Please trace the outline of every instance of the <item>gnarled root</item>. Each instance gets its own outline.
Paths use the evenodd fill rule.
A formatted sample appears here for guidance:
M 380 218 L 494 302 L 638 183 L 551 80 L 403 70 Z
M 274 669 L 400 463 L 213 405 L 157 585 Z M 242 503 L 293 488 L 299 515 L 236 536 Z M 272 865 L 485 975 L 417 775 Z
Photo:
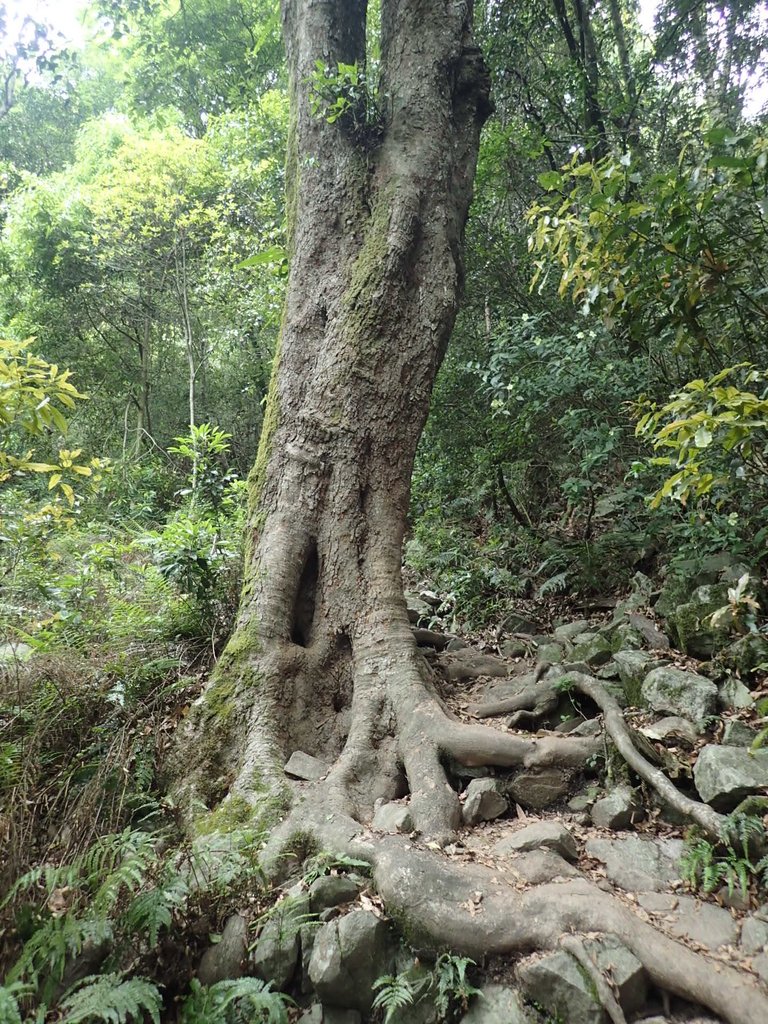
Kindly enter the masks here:
M 594 932 L 616 935 L 640 960 L 652 981 L 662 989 L 709 1008 L 731 1024 L 763 1024 L 768 1018 L 768 995 L 754 977 L 695 952 L 639 918 L 615 898 L 583 879 L 550 882 L 521 891 L 503 879 L 503 870 L 464 864 L 457 866 L 444 857 L 427 850 L 406 849 L 403 841 L 391 836 L 377 844 L 374 855 L 374 875 L 377 888 L 394 919 L 401 923 L 410 942 L 417 947 L 436 950 L 447 946 L 474 959 L 490 955 L 518 954 L 557 949 L 564 935 Z M 481 903 L 476 903 L 476 893 L 482 893 Z
M 652 786 L 664 803 L 699 825 L 712 839 L 722 839 L 726 819 L 707 804 L 691 799 L 680 792 L 661 770 L 649 763 L 635 746 L 620 707 L 597 679 L 584 673 L 573 671 L 564 676 L 562 681 L 573 685 L 576 690 L 593 700 L 603 713 L 605 729 L 622 757 L 638 776 Z

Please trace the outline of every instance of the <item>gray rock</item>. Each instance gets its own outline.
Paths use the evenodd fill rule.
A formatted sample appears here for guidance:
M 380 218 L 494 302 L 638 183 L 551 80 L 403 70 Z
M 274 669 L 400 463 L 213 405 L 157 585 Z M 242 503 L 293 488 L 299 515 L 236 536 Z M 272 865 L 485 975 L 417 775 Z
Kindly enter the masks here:
M 648 980 L 644 969 L 638 958 L 614 936 L 608 935 L 595 940 L 585 942 L 585 949 L 599 969 L 609 982 L 624 1013 L 631 1014 L 639 1011 L 646 1002 L 648 986 Z
M 604 632 L 604 634 L 610 637 L 611 648 L 613 652 L 639 650 L 644 647 L 644 640 L 642 634 L 628 623 L 621 623 Z
M 717 688 L 711 680 L 696 673 L 687 672 L 670 666 L 661 666 L 648 673 L 642 684 L 641 691 L 643 697 L 654 710 L 688 718 L 699 724 L 716 712 Z
M 570 731 L 572 735 L 584 737 L 591 737 L 596 736 L 601 732 L 602 728 L 601 722 L 597 719 L 587 719 L 580 722 Z
M 585 620 L 579 620 L 560 625 L 555 628 L 553 634 L 556 641 L 561 642 L 572 642 L 574 638 L 590 630 L 590 623 Z
M 571 878 L 582 877 L 579 869 L 551 850 L 542 848 L 526 852 L 518 853 L 508 850 L 502 850 L 503 839 L 495 846 L 495 852 L 509 858 L 515 873 L 528 884 L 533 885 L 543 884 L 559 878 Z
M 768 983 L 768 954 L 758 954 L 752 958 L 752 967 L 761 979 L 766 983 Z
M 672 839 L 648 840 L 631 836 L 619 839 L 589 839 L 586 845 L 587 854 L 603 863 L 609 880 L 625 890 L 640 892 L 660 891 L 667 888 L 671 882 L 680 878 L 679 862 L 684 848 L 683 841 Z
M 319 1004 L 314 1004 L 303 1012 L 298 1021 L 298 1024 L 323 1024 L 323 1007 Z
M 591 787 L 578 794 L 568 801 L 567 807 L 574 813 L 578 813 L 590 810 L 594 803 L 599 796 L 599 790 L 594 787 Z
M 642 805 L 633 789 L 627 785 L 617 785 L 606 796 L 596 801 L 591 812 L 592 820 L 595 826 L 611 829 L 623 829 L 640 820 L 644 817 Z
M 433 609 L 431 605 L 422 599 L 419 595 L 412 592 L 406 591 L 404 595 L 408 614 L 410 622 L 414 625 L 418 625 L 420 621 L 425 620 L 429 621 L 433 615 Z
M 692 896 L 682 895 L 678 897 L 678 904 L 675 910 L 670 912 L 667 919 L 667 926 L 673 935 L 688 938 L 714 951 L 722 946 L 735 944 L 738 937 L 738 924 L 727 910 L 709 903 L 704 903 Z
M 483 987 L 480 996 L 476 997 L 468 1012 L 461 1019 L 461 1024 L 527 1024 L 527 1019 L 521 997 L 516 990 L 500 985 L 489 984 Z
M 599 632 L 595 629 L 590 628 L 587 632 L 574 636 L 571 641 L 573 645 L 578 646 L 582 644 L 586 644 L 592 642 L 595 638 L 599 636 Z
M 316 879 L 309 888 L 309 904 L 311 913 L 318 913 L 324 910 L 351 902 L 357 898 L 361 888 L 361 881 L 357 876 L 340 874 L 342 875 L 325 875 Z
M 651 649 L 661 651 L 667 651 L 670 647 L 670 642 L 668 637 L 664 633 L 660 631 L 656 623 L 647 617 L 638 613 L 630 613 L 627 617 L 629 625 L 641 635 L 645 644 Z
M 504 657 L 508 658 L 525 657 L 529 652 L 531 645 L 523 640 L 514 638 L 506 641 L 501 645 L 501 652 Z
M 324 1004 L 357 1010 L 364 1014 L 369 1013 L 374 996 L 373 984 L 378 977 L 392 972 L 395 954 L 394 946 L 385 923 L 368 910 L 356 910 L 321 927 L 317 932 L 309 965 L 309 976 L 316 992 Z
M 301 751 L 295 751 L 289 759 L 284 768 L 286 774 L 301 780 L 314 781 L 324 778 L 329 769 L 327 764 L 312 756 Z
M 324 1007 L 320 1004 L 314 1004 L 305 1011 L 298 1020 L 297 1024 L 361 1024 L 362 1016 L 355 1010 L 347 1010 L 331 1007 Z
M 694 744 L 698 737 L 698 732 L 695 726 L 687 719 L 677 716 L 672 716 L 661 719 L 654 723 L 639 730 L 645 736 L 653 740 L 661 741 L 671 738 L 675 739 L 680 738 L 690 745 Z
M 738 679 L 731 677 L 721 684 L 719 688 L 718 699 L 720 706 L 726 709 L 740 709 L 753 707 L 754 699 L 749 689 Z
M 722 739 L 722 745 L 741 747 L 749 747 L 758 735 L 757 731 L 737 719 L 732 719 L 725 724 Z
M 471 648 L 467 648 L 449 654 L 444 652 L 438 655 L 440 665 L 447 678 L 452 681 L 462 681 L 486 676 L 502 678 L 508 676 L 508 666 L 506 662 L 496 656 L 483 654 Z
M 246 956 L 248 940 L 248 927 L 246 919 L 237 913 L 228 918 L 223 929 L 219 942 L 209 947 L 203 954 L 198 971 L 198 979 L 202 985 L 208 986 L 223 980 L 236 979 L 243 976 L 243 962 Z
M 502 630 L 507 633 L 521 633 L 530 635 L 534 635 L 540 632 L 540 628 L 538 624 L 518 613 L 508 613 L 501 625 Z
M 544 809 L 556 803 L 567 795 L 569 791 L 569 778 L 562 770 L 555 768 L 548 768 L 537 771 L 522 772 L 509 782 L 506 788 L 510 797 L 523 807 L 535 810 Z
M 445 650 L 450 653 L 467 649 L 468 645 L 464 641 L 459 638 L 452 638 L 446 646 Z
M 763 792 L 768 786 L 768 749 L 760 749 L 753 751 L 740 747 L 709 744 L 700 751 L 693 771 L 696 788 L 702 800 L 719 810 L 731 810 L 744 798 L 750 795 Z
M 496 779 L 492 778 L 472 779 L 465 792 L 465 798 L 462 808 L 462 818 L 465 824 L 472 825 L 482 821 L 491 820 L 505 813 L 508 809 L 508 803 L 501 790 L 501 783 Z
M 381 804 L 374 814 L 372 825 L 375 830 L 391 833 L 411 833 L 414 827 L 409 807 L 405 804 L 394 802 Z
M 746 918 L 743 923 L 740 939 L 740 945 L 746 954 L 764 953 L 768 946 L 768 922 L 755 914 Z
M 300 948 L 300 929 L 309 911 L 309 897 L 307 893 L 300 896 L 292 896 L 277 905 L 273 914 L 265 924 L 250 957 L 252 973 L 263 981 L 272 981 L 276 989 L 285 990 L 289 987 L 297 968 Z
M 578 851 L 574 838 L 567 828 L 554 821 L 541 821 L 518 829 L 495 845 L 495 851 L 499 853 L 524 852 L 542 848 L 550 850 L 558 854 L 565 859 L 574 861 L 578 859 Z
M 578 662 L 583 662 L 592 667 L 604 665 L 611 659 L 613 653 L 610 642 L 603 636 L 598 634 L 591 639 L 586 641 L 581 637 L 571 656 L 572 660 Z
M 553 1016 L 570 1024 L 605 1024 L 607 1017 L 595 997 L 592 986 L 575 960 L 567 952 L 561 951 L 520 965 L 518 969 L 518 978 L 527 999 L 542 1006 Z
M 752 673 L 761 665 L 768 665 L 768 637 L 755 634 L 749 634 L 740 638 L 730 645 L 718 655 L 718 662 L 725 667 L 737 671 L 743 678 L 748 676 Z
M 563 658 L 563 647 L 557 643 L 547 643 L 539 646 L 536 653 L 538 663 L 548 662 L 552 664 L 558 664 L 562 662 Z
M 707 584 L 697 588 L 688 602 L 678 605 L 669 617 L 670 622 L 676 634 L 680 648 L 687 653 L 700 658 L 709 658 L 716 649 L 726 646 L 730 636 L 728 628 L 713 628 L 711 621 L 712 614 L 728 603 L 727 585 L 723 584 Z
M 322 1024 L 361 1024 L 362 1018 L 358 1011 L 350 1009 L 341 1009 L 334 1007 L 324 1007 L 323 1010 Z
M 412 627 L 412 633 L 416 642 L 419 647 L 430 647 L 440 651 L 445 650 L 453 637 L 435 630 L 422 627 Z
M 33 648 L 25 643 L 19 642 L 17 643 L 10 643 L 0 644 L 0 669 L 22 663 L 30 659 L 33 653 Z
M 640 893 L 637 898 L 638 905 L 649 912 L 658 913 L 666 913 L 676 908 L 678 904 L 678 899 L 675 895 L 667 893 L 649 892 L 644 893 Z
M 613 660 L 618 667 L 620 679 L 625 689 L 632 693 L 637 691 L 648 673 L 657 663 L 655 658 L 646 652 L 634 650 L 621 650 L 614 653 Z
M 321 925 L 320 921 L 309 921 L 300 925 L 299 933 L 301 964 L 301 991 L 306 994 L 312 992 L 312 985 L 308 971 L 316 934 Z

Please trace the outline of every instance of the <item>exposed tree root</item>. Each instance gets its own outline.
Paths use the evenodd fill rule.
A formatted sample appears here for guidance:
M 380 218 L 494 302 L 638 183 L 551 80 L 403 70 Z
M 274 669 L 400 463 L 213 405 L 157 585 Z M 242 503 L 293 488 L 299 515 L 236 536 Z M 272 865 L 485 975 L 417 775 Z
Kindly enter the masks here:
M 603 713 L 605 729 L 623 758 L 639 777 L 649 784 L 666 804 L 700 826 L 712 839 L 722 839 L 726 818 L 706 804 L 689 798 L 680 792 L 661 770 L 650 764 L 636 748 L 620 707 L 596 678 L 580 672 L 569 672 L 562 681 L 570 683 L 580 692 L 594 701 Z
M 561 948 L 575 958 L 588 974 L 593 983 L 601 1004 L 608 1014 L 613 1024 L 627 1024 L 626 1018 L 620 1005 L 617 1000 L 609 983 L 598 966 L 590 956 L 583 941 L 576 936 L 565 936 L 561 941 Z
M 619 752 L 630 767 L 655 790 L 663 802 L 701 827 L 710 838 L 721 839 L 727 823 L 725 817 L 706 804 L 688 797 L 679 791 L 661 770 L 650 763 L 636 747 L 620 706 L 598 679 L 582 671 L 571 670 L 556 680 L 541 679 L 511 699 L 471 706 L 470 711 L 478 717 L 487 717 L 525 708 L 532 717 L 542 717 L 556 704 L 561 686 L 570 686 L 594 702 L 603 714 L 605 729 Z
M 392 799 L 409 793 L 411 816 L 424 844 L 449 840 L 460 820 L 460 803 L 444 766 L 451 759 L 463 765 L 527 769 L 545 767 L 582 768 L 601 747 L 602 739 L 550 735 L 523 736 L 457 720 L 441 702 L 427 664 L 417 650 L 406 623 L 402 629 L 388 627 L 377 641 L 352 648 L 349 670 L 353 680 L 347 737 L 325 779 L 305 790 L 282 826 L 275 830 L 263 861 L 275 873 L 284 873 L 289 863 L 282 854 L 287 840 L 299 833 L 313 837 L 325 849 L 361 856 L 373 865 L 376 886 L 389 910 L 414 948 L 449 949 L 477 958 L 498 954 L 518 955 L 557 948 L 564 940 L 569 952 L 578 955 L 570 937 L 593 932 L 616 935 L 639 958 L 652 981 L 663 990 L 705 1005 L 731 1024 L 764 1024 L 768 1019 L 768 995 L 753 977 L 695 952 L 641 920 L 619 900 L 582 878 L 541 879 L 541 870 L 527 878 L 515 872 L 456 863 L 437 852 L 400 837 L 373 837 L 366 831 L 376 798 Z M 721 833 L 722 815 L 684 796 L 635 749 L 621 710 L 599 682 L 585 672 L 571 670 L 564 679 L 601 708 L 607 732 L 628 764 L 657 791 L 663 800 L 715 835 Z M 626 1024 L 605 980 L 595 979 L 596 988 L 615 1024 Z M 268 736 L 271 716 L 259 705 L 259 736 Z M 558 693 L 552 682 L 539 680 L 535 695 Z M 241 771 L 238 793 L 248 796 L 247 774 Z M 252 753 L 263 757 L 266 746 L 260 744 Z
M 392 915 L 404 927 L 407 939 L 417 948 L 438 949 L 447 946 L 462 954 L 478 958 L 490 955 L 518 954 L 557 949 L 564 935 L 594 932 L 614 935 L 636 955 L 657 987 L 706 1006 L 731 1024 L 763 1024 L 768 1018 L 768 994 L 752 976 L 697 953 L 643 921 L 619 901 L 584 879 L 551 882 L 520 892 L 504 879 L 502 870 L 464 864 L 458 866 L 431 851 L 407 849 L 404 841 L 392 837 L 382 840 L 374 850 L 374 875 L 377 888 Z M 472 897 L 477 893 L 483 894 L 479 906 Z
M 527 718 L 534 721 L 544 717 L 555 709 L 559 701 L 559 694 L 552 684 L 542 679 L 537 679 L 514 696 L 496 701 L 489 701 L 478 704 L 473 704 L 468 707 L 468 713 L 480 719 L 507 714 L 511 714 L 511 719 L 507 723 L 508 727 L 512 727 Z

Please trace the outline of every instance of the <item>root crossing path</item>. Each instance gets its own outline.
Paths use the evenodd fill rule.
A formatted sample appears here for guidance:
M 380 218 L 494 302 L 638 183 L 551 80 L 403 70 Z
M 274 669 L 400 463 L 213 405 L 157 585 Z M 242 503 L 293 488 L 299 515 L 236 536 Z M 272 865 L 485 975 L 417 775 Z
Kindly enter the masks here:
M 635 744 L 627 714 L 586 665 L 574 663 L 555 673 L 532 663 L 515 665 L 516 679 L 507 675 L 485 655 L 457 658 L 458 671 L 441 671 L 434 654 L 431 671 L 418 663 L 404 642 L 396 667 L 367 651 L 356 668 L 351 732 L 337 760 L 319 781 L 291 781 L 297 798 L 286 821 L 275 830 L 263 860 L 276 873 L 285 873 L 285 842 L 310 833 L 320 848 L 365 859 L 372 867 L 375 887 L 408 943 L 417 951 L 448 949 L 481 962 L 503 956 L 513 965 L 532 954 L 561 949 L 584 962 L 582 940 L 611 935 L 638 958 L 657 993 L 677 996 L 731 1024 L 767 1024 L 768 988 L 756 969 L 755 949 L 738 941 L 747 907 L 738 912 L 690 892 L 680 881 L 683 827 L 664 824 L 661 807 L 713 839 L 723 830 L 725 817 L 681 789 Z M 597 828 L 568 796 L 606 791 L 599 775 L 607 759 L 613 775 L 621 774 L 643 802 L 622 827 Z M 582 737 L 536 728 L 539 719 L 552 714 L 564 692 L 581 698 Z M 609 977 L 596 976 L 593 987 L 613 1024 L 625 1019 Z M 473 788 L 506 800 L 504 811 L 470 811 Z M 511 730 L 499 715 L 527 711 L 528 731 Z M 374 809 L 363 799 L 367 784 L 380 794 Z M 378 684 L 388 676 L 397 680 L 397 695 Z M 486 699 L 476 704 L 479 687 Z

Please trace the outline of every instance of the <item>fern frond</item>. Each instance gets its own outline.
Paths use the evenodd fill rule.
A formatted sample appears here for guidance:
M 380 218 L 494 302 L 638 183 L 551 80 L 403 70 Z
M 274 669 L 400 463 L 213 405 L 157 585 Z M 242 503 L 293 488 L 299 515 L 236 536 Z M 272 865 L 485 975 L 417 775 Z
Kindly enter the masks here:
M 254 1024 L 288 1024 L 287 1006 L 292 1004 L 292 1000 L 281 992 L 272 990 L 271 983 L 265 983 L 255 978 L 248 977 L 239 979 L 222 981 L 208 987 L 203 987 L 197 979 L 192 979 L 190 994 L 182 1006 L 181 1024 L 229 1024 L 229 1012 L 233 1007 L 245 1012 L 248 1020 Z
M 374 990 L 378 990 L 372 1005 L 374 1009 L 381 1009 L 385 1011 L 384 1024 L 390 1024 L 398 1011 L 413 1004 L 416 992 L 415 986 L 406 972 L 395 975 L 388 975 L 378 978 L 373 985 Z
M 86 942 L 96 944 L 110 941 L 112 937 L 112 926 L 110 921 L 100 918 L 81 919 L 70 913 L 57 917 L 51 917 L 40 926 L 25 944 L 19 958 L 8 974 L 8 981 L 24 981 L 37 988 L 41 983 L 45 991 L 53 988 L 63 975 L 65 965 L 68 959 L 79 954 Z
M 18 999 L 29 993 L 30 988 L 19 983 L 12 983 L 8 986 L 0 985 L 0 1024 L 22 1024 L 22 1012 L 19 1006 Z
M 475 966 L 475 960 L 446 953 L 440 956 L 436 962 L 434 970 L 437 987 L 435 998 L 435 1005 L 439 1015 L 446 1016 L 452 1001 L 457 1003 L 465 1010 L 469 1000 L 474 995 L 478 995 L 480 990 L 473 986 L 466 977 L 467 969 L 471 966 Z
M 185 879 L 179 875 L 172 875 L 165 884 L 137 894 L 125 912 L 123 920 L 129 931 L 134 934 L 145 934 L 151 946 L 156 946 L 161 929 L 171 927 L 174 912 L 184 905 L 189 894 L 189 886 Z
M 146 1013 L 155 1024 L 160 1024 L 161 995 L 157 987 L 146 979 L 138 978 L 123 980 L 116 974 L 86 977 L 78 986 L 61 1000 L 61 1008 L 65 1013 L 58 1024 L 81 1024 L 85 1022 L 102 1021 L 108 1024 L 127 1024 L 131 1021 L 143 1021 Z
M 108 914 L 113 910 L 124 890 L 130 893 L 138 891 L 146 881 L 151 869 L 157 865 L 158 857 L 155 848 L 156 837 L 144 832 L 126 830 L 120 837 L 119 841 L 112 853 L 116 855 L 112 863 L 112 869 L 98 886 L 92 901 L 94 909 L 99 913 Z

